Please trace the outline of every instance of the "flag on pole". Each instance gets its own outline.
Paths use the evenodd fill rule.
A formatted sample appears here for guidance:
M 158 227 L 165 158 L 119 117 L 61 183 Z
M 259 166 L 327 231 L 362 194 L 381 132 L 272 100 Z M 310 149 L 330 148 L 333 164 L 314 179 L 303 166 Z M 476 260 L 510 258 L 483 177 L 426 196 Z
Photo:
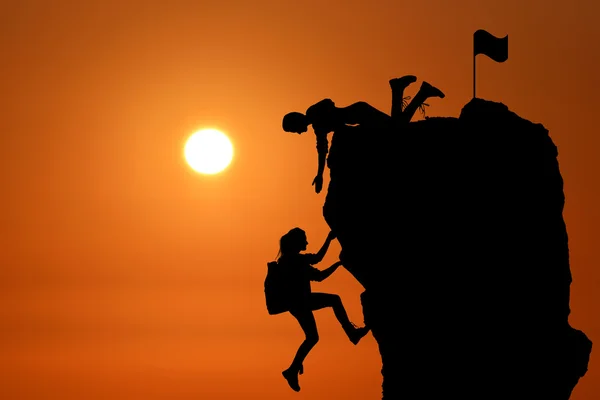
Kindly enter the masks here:
M 495 37 L 495 36 L 484 30 L 480 29 L 474 33 L 474 55 L 483 54 L 495 61 L 500 63 L 506 61 L 508 58 L 508 35 L 502 38 Z

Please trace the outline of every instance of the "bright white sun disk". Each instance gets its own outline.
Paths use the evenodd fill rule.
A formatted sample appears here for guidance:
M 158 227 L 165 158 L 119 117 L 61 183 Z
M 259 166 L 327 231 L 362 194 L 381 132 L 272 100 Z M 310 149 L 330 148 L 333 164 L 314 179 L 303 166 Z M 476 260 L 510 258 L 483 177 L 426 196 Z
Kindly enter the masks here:
M 224 170 L 230 163 L 233 157 L 233 147 L 231 142 L 227 136 L 219 130 L 213 129 L 203 129 L 190 136 L 185 145 L 184 150 L 184 156 L 191 168 L 200 173 L 207 174 L 215 174 Z

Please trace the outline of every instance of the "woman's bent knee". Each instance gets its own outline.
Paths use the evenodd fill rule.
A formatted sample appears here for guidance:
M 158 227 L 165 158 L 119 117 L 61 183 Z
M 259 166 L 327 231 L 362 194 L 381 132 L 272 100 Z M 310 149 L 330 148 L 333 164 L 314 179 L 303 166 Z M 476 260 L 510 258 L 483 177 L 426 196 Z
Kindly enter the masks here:
M 305 341 L 313 346 L 316 345 L 319 340 L 319 336 L 316 332 L 315 334 L 312 334 L 306 335 Z
M 332 303 L 340 303 L 341 305 L 341 297 L 339 295 L 335 294 L 331 294 L 330 300 L 331 298 Z

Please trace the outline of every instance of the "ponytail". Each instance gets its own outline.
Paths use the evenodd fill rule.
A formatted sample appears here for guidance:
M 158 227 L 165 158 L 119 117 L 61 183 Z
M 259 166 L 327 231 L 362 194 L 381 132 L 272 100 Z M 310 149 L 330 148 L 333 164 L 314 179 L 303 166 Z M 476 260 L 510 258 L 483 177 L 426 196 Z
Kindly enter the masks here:
M 278 253 L 277 258 L 278 259 L 288 254 L 296 252 L 299 247 L 298 243 L 305 234 L 305 232 L 297 227 L 292 229 L 280 238 L 280 248 Z

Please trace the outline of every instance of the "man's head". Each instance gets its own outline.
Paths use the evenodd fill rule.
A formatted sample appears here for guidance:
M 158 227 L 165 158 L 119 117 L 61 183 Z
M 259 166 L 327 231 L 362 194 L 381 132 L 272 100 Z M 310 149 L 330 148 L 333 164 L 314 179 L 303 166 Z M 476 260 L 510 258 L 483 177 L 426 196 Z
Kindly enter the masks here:
M 307 131 L 309 123 L 307 118 L 304 114 L 297 112 L 290 112 L 283 117 L 282 126 L 285 132 L 293 132 L 299 134 Z

